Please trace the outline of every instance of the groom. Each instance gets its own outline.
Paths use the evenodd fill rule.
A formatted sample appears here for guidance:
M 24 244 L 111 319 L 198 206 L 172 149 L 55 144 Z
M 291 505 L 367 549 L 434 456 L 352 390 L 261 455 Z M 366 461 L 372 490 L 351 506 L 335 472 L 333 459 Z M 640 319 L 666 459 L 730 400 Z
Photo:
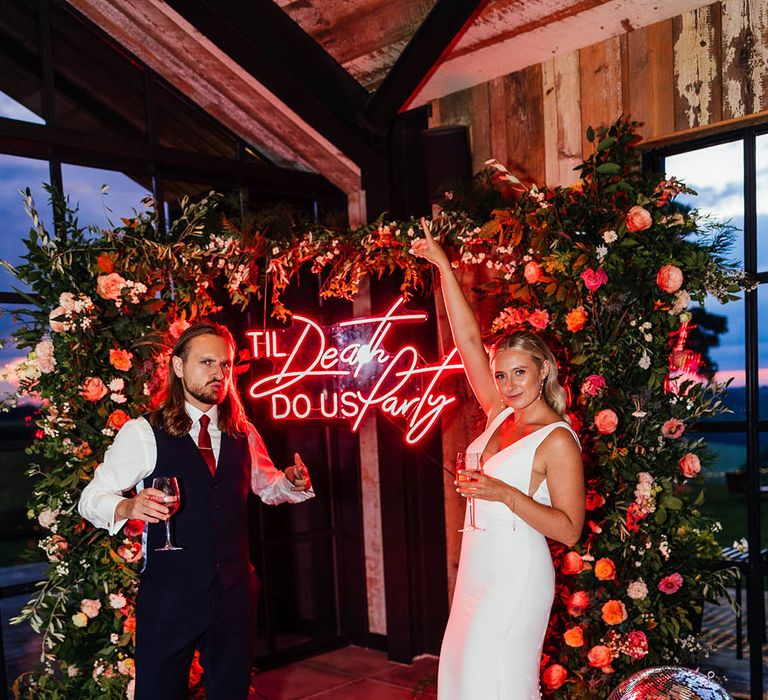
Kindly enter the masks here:
M 294 465 L 281 472 L 275 468 L 259 435 L 247 419 L 233 379 L 234 340 L 229 330 L 219 324 L 204 322 L 188 328 L 178 339 L 170 360 L 168 382 L 159 408 L 148 416 L 129 421 L 121 429 L 80 499 L 79 512 L 96 526 L 116 534 L 128 518 L 146 521 L 143 543 L 145 560 L 136 603 L 136 700 L 185 700 L 190 664 L 196 647 L 205 673 L 206 697 L 210 700 L 247 700 L 249 688 L 258 583 L 250 561 L 246 501 L 250 489 L 266 503 L 300 502 L 312 497 L 310 476 L 297 453 Z M 156 551 L 164 542 L 164 521 L 170 517 L 161 491 L 148 487 L 156 477 L 177 477 L 181 493 L 181 507 L 172 520 L 177 551 Z M 122 497 L 122 493 L 136 486 L 140 490 L 131 498 Z

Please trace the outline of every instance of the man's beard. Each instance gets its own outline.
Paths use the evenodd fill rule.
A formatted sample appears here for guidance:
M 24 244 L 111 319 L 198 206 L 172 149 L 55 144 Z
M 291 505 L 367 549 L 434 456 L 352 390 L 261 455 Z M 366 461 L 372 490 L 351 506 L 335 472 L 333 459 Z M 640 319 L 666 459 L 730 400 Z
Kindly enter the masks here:
M 184 387 L 189 394 L 200 402 L 205 404 L 216 405 L 220 404 L 226 396 L 226 385 L 224 381 L 216 383 L 221 384 L 221 389 L 218 390 L 209 385 L 201 386 L 192 386 L 184 383 Z

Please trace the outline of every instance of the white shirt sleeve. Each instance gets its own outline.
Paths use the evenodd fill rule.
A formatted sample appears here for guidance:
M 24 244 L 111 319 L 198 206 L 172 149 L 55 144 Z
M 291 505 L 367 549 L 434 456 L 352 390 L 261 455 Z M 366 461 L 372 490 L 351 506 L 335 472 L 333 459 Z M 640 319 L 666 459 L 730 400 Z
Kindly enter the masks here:
M 96 527 L 107 529 L 111 536 L 115 534 L 122 528 L 126 520 L 114 521 L 115 508 L 124 497 L 122 493 L 134 487 L 154 470 L 157 456 L 157 448 L 154 434 L 151 427 L 145 417 L 128 421 L 118 432 L 112 444 L 105 453 L 104 460 L 96 469 L 92 481 L 86 486 L 81 495 L 78 507 L 79 513 Z
M 265 504 L 272 505 L 286 502 L 299 503 L 314 497 L 314 491 L 294 491 L 284 472 L 275 467 L 268 453 L 263 440 L 253 425 L 249 425 L 248 442 L 251 459 L 251 489 Z

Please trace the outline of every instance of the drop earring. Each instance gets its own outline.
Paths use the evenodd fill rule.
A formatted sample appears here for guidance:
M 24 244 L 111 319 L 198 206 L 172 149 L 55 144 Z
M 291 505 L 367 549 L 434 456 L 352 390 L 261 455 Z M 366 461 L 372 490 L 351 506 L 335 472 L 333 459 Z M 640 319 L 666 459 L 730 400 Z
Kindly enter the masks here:
M 538 395 L 538 399 L 541 399 L 542 397 L 543 389 L 544 385 L 544 381 L 543 380 L 540 386 L 540 390 Z

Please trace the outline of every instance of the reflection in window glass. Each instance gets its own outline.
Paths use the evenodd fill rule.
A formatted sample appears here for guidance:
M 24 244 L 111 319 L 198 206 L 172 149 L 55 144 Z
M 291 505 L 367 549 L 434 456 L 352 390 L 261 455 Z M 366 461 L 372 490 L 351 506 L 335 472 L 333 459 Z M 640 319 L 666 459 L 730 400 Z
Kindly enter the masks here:
M 21 256 L 27 251 L 22 240 L 27 238 L 31 225 L 31 221 L 26 213 L 20 190 L 30 189 L 39 215 L 46 229 L 52 233 L 52 217 L 48 195 L 41 186 L 50 180 L 49 163 L 45 161 L 0 154 L 0 219 L 3 225 L 0 237 L 0 257 L 15 265 L 21 262 Z M 4 270 L 0 268 L 0 291 L 12 291 L 12 287 L 28 291 L 28 287 Z
M 134 211 L 140 212 L 144 210 L 143 198 L 151 195 L 149 177 L 129 176 L 123 173 L 67 164 L 63 164 L 62 173 L 64 192 L 69 197 L 71 206 L 79 206 L 78 218 L 81 226 L 93 225 L 111 228 L 122 225 L 120 217 L 128 218 L 134 216 Z
M 710 468 L 702 472 L 704 477 L 705 502 L 702 507 L 703 512 L 721 523 L 723 530 L 715 534 L 721 546 L 731 546 L 734 542 L 747 536 L 746 502 L 747 498 L 746 454 L 746 438 L 744 433 L 708 433 L 704 435 L 691 433 L 689 439 L 705 438 L 707 446 L 715 455 L 715 462 Z
M 744 189 L 743 176 L 743 141 L 732 142 L 698 149 L 665 158 L 666 176 L 675 176 L 697 192 L 698 196 L 682 195 L 676 200 L 683 205 L 698 209 L 700 216 L 711 216 L 715 221 L 728 222 L 736 229 L 730 257 L 741 264 L 743 260 Z M 746 379 L 745 370 L 745 319 L 743 299 L 723 305 L 713 298 L 708 297 L 702 310 L 693 305 L 695 329 L 691 332 L 691 346 L 704 357 L 703 373 L 721 382 L 732 379 L 725 401 L 733 413 L 720 416 L 713 420 L 745 420 Z
M 37 2 L 29 0 L 16 0 L 12 2 L 0 2 L 0 117 L 38 123 L 42 123 L 41 74 L 38 46 Z
M 758 272 L 768 271 L 768 133 L 756 137 L 756 159 L 757 199 L 756 203 L 757 215 L 757 268 Z
M 666 176 L 675 176 L 697 192 L 697 196 L 681 195 L 675 200 L 681 204 L 698 210 L 701 215 L 710 215 L 720 222 L 730 222 L 737 231 L 732 250 L 732 256 L 735 261 L 743 261 L 744 190 L 743 177 L 743 141 L 737 141 L 694 150 L 665 158 Z

